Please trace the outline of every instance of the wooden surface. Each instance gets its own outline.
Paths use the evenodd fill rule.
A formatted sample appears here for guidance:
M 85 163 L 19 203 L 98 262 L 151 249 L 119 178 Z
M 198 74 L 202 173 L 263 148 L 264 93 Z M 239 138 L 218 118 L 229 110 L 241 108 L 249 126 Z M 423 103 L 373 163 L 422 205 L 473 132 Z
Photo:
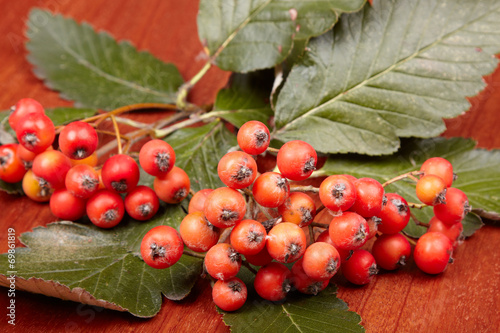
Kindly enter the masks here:
M 359 313 L 368 332 L 499 332 L 500 322 L 500 253 L 498 246 L 500 239 L 500 228 L 491 226 L 486 226 L 459 247 L 455 254 L 455 263 L 442 275 L 430 276 L 420 272 L 412 261 L 401 272 L 380 274 L 366 287 L 354 287 L 338 277 L 339 297 L 346 301 L 351 309 Z M 7 109 L 22 97 L 34 97 L 47 107 L 72 105 L 58 97 L 57 93 L 49 90 L 31 72 L 30 65 L 25 61 L 24 36 L 24 24 L 30 7 L 39 6 L 90 23 L 99 30 L 107 30 L 119 39 L 128 39 L 140 49 L 149 51 L 162 60 L 175 63 L 186 80 L 194 75 L 203 64 L 200 54 L 202 47 L 198 39 L 196 25 L 197 1 L 191 0 L 133 0 L 111 1 L 98 0 L 84 1 L 54 0 L 48 1 L 34 0 L 26 1 L 0 0 L 0 109 Z M 97 332 L 101 331 L 144 332 L 168 331 L 183 332 L 228 332 L 210 299 L 211 290 L 207 282 L 199 281 L 189 296 L 181 302 L 165 301 L 158 316 L 148 320 L 136 318 L 132 315 L 23 292 L 16 293 L 16 332 Z M 456 119 L 446 121 L 448 128 L 445 136 L 461 136 L 475 138 L 481 148 L 500 148 L 500 71 L 485 79 L 490 84 L 481 95 L 471 99 L 473 105 L 470 112 Z M 0 192 L 0 252 L 7 252 L 7 228 L 14 227 L 18 235 L 35 227 L 54 221 L 47 205 L 35 203 L 24 197 L 10 196 Z M 217 90 L 225 84 L 229 74 L 213 68 L 190 94 L 190 101 L 201 105 L 212 103 Z M 8 300 L 6 288 L 0 288 L 1 307 L 0 330 L 8 329 L 4 313 Z M 151 120 L 159 115 L 152 113 L 135 119 Z

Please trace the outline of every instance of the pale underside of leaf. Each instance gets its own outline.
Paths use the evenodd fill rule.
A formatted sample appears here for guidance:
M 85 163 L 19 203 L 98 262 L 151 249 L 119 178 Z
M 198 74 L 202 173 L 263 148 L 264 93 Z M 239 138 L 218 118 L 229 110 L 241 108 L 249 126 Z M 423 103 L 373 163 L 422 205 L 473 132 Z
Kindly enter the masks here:
M 183 82 L 182 77 L 174 65 L 164 63 L 147 52 L 139 52 L 128 42 L 117 43 L 112 36 L 105 32 L 96 32 L 88 23 L 78 24 L 73 20 L 64 18 L 60 15 L 53 15 L 46 11 L 36 9 L 31 12 L 27 34 L 29 38 L 27 48 L 29 52 L 28 59 L 33 65 L 35 74 L 44 81 L 48 86 L 61 92 L 61 96 L 67 99 L 74 100 L 76 105 L 106 109 L 112 109 L 120 106 L 137 103 L 148 102 L 170 103 L 174 101 L 177 90 Z
M 427 0 L 419 1 L 374 1 L 373 7 L 367 6 L 360 12 L 343 16 L 333 30 L 311 41 L 304 57 L 292 70 L 279 96 L 276 108 L 276 138 L 282 141 L 301 139 L 308 142 L 321 152 L 354 152 L 371 155 L 390 154 L 399 147 L 399 137 L 433 137 L 445 129 L 442 119 L 456 116 L 469 109 L 469 104 L 465 97 L 476 95 L 484 86 L 483 76 L 493 71 L 498 61 L 493 55 L 500 51 L 500 2 L 496 0 L 482 1 L 469 0 L 459 1 L 441 1 Z
M 198 18 L 198 29 L 201 40 L 205 43 L 210 54 L 214 59 L 216 65 L 223 69 L 239 72 L 246 72 L 258 69 L 271 67 L 284 60 L 291 50 L 294 37 L 305 39 L 321 34 L 333 26 L 341 12 L 351 12 L 360 9 L 366 0 L 344 1 L 340 0 L 314 1 L 295 0 L 289 1 L 273 0 L 238 1 L 232 0 L 201 0 Z

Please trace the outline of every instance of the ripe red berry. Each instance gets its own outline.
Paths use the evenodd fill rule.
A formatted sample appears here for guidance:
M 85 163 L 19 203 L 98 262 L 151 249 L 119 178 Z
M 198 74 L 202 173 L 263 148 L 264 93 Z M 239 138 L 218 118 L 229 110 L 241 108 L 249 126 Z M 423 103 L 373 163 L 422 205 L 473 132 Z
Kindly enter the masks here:
M 285 202 L 288 197 L 290 192 L 290 188 L 287 179 L 278 173 L 272 172 L 267 172 L 262 174 L 256 179 L 252 188 L 253 195 L 255 200 L 261 205 L 265 207 L 271 208 L 275 208 L 281 205 Z
M 61 219 L 66 220 L 75 221 L 79 219 L 85 215 L 86 207 L 86 203 L 85 199 L 79 198 L 71 194 L 68 190 L 64 189 L 59 189 L 54 192 L 50 198 L 50 207 L 52 214 Z
M 46 181 L 55 189 L 63 188 L 65 185 L 65 179 L 67 174 L 71 167 L 71 162 L 70 164 L 69 158 L 59 151 L 53 150 L 48 150 L 37 155 L 33 161 L 32 169 L 34 173 L 37 177 L 42 178 Z
M 26 171 L 23 163 L 18 157 L 18 144 L 8 144 L 0 146 L 0 179 L 6 182 L 11 183 L 16 183 L 22 180 Z
M 12 112 L 9 117 L 9 124 L 12 129 L 16 132 L 16 126 L 20 119 L 29 114 L 45 114 L 43 106 L 37 101 L 31 98 L 23 98 L 16 103 L 11 109 Z
M 374 258 L 371 253 L 365 250 L 357 249 L 352 254 L 350 258 L 346 261 L 342 263 L 342 272 L 345 278 L 352 283 L 359 285 L 364 285 L 369 283 L 372 279 L 373 275 L 376 275 L 378 272 L 377 266 Z
M 411 247 L 409 241 L 402 235 L 398 233 L 390 235 L 381 235 L 374 243 L 372 249 L 372 254 L 374 257 L 378 266 L 388 270 L 394 270 L 406 264 L 411 252 Z
M 234 277 L 226 281 L 218 280 L 214 285 L 212 291 L 212 297 L 215 304 L 220 308 L 225 311 L 235 311 L 242 307 L 246 301 L 247 297 L 247 288 L 243 281 L 236 277 Z
M 236 224 L 232 231 L 231 230 L 230 239 L 231 244 L 235 249 L 235 250 L 241 254 L 246 255 L 255 255 L 259 253 L 266 245 L 266 239 L 267 233 L 265 227 L 259 222 L 252 220 L 246 219 L 248 220 L 243 220 Z
M 438 274 L 444 271 L 449 263 L 453 261 L 451 257 L 453 250 L 452 243 L 448 237 L 438 232 L 429 232 L 420 237 L 414 250 L 414 260 L 418 267 L 423 271 L 429 274 Z
M 245 152 L 252 155 L 258 155 L 264 152 L 268 148 L 270 141 L 270 134 L 268 129 L 266 125 L 261 122 L 257 121 L 248 121 L 240 127 L 237 136 L 237 141 L 241 149 Z
M 316 295 L 327 287 L 329 283 L 329 280 L 318 281 L 308 276 L 305 272 L 303 268 L 303 259 L 301 258 L 294 263 L 291 270 L 291 284 L 300 292 L 305 294 Z
M 98 145 L 98 136 L 96 131 L 90 124 L 80 121 L 74 121 L 64 127 L 59 136 L 59 147 L 64 154 L 70 158 L 76 160 L 80 160 L 86 158 L 94 153 Z
M 377 230 L 385 234 L 394 234 L 399 232 L 405 228 L 409 221 L 410 217 L 410 210 L 407 202 L 404 198 L 399 195 L 395 193 L 389 193 L 386 195 L 386 199 L 382 209 L 378 216 L 381 220 Z
M 139 155 L 139 161 L 142 168 L 149 174 L 155 176 L 159 176 L 164 175 L 171 171 L 174 166 L 176 158 L 174 150 L 167 142 L 158 139 L 154 139 L 146 143 L 141 149 Z
M 427 174 L 422 177 L 418 181 L 416 185 L 416 194 L 419 200 L 424 204 L 433 206 L 438 203 L 443 203 L 446 192 L 447 187 L 443 179 L 437 176 L 431 174 Z
M 463 234 L 463 226 L 462 222 L 452 224 L 448 224 L 444 223 L 434 216 L 429 222 L 428 232 L 439 232 L 443 234 L 449 238 L 452 242 L 454 249 L 462 242 L 464 238 Z
M 67 173 L 65 179 L 65 185 L 68 190 L 74 195 L 78 197 L 86 199 L 93 195 L 97 191 L 99 187 L 99 179 L 98 172 L 92 167 L 88 165 L 84 164 L 80 164 L 72 167 Z
M 303 261 L 302 265 L 305 273 L 314 280 L 322 281 L 331 279 L 337 272 L 340 266 L 340 255 L 335 247 L 325 242 L 317 242 L 310 245 L 306 250 L 303 257 Z
M 197 211 L 202 212 L 203 212 L 206 199 L 208 196 L 213 190 L 214 189 L 202 189 L 194 194 L 189 203 L 188 208 L 188 213 L 192 213 Z
M 101 228 L 111 228 L 117 225 L 122 219 L 124 215 L 124 204 L 120 195 L 115 192 L 107 190 L 99 190 L 87 201 L 86 208 L 87 215 L 93 224 Z
M 267 247 L 264 247 L 260 252 L 254 255 L 245 255 L 245 258 L 247 262 L 255 266 L 264 266 L 268 264 L 273 261 L 273 259 L 269 254 Z
M 369 231 L 368 235 L 367 236 L 367 240 L 371 239 L 372 238 L 376 235 L 378 231 L 378 227 L 382 221 L 381 218 L 374 216 L 375 217 L 368 218 L 366 219 Z
M 217 167 L 218 175 L 222 182 L 229 187 L 235 189 L 241 189 L 250 186 L 254 181 L 257 175 L 257 165 L 253 157 L 242 151 L 236 151 L 225 154 L 220 160 Z
M 136 187 L 131 191 L 127 194 L 124 200 L 125 209 L 130 216 L 135 220 L 144 221 L 151 219 L 157 212 L 160 206 L 158 197 L 154 191 L 149 187 L 141 185 Z
M 446 187 L 450 187 L 455 177 L 453 171 L 453 167 L 451 163 L 445 159 L 440 157 L 434 157 L 426 160 L 422 165 L 420 171 L 427 175 L 431 174 L 440 177 L 445 183 Z
M 307 226 L 311 224 L 316 214 L 316 206 L 313 199 L 308 195 L 304 193 L 300 192 L 292 192 L 289 196 L 283 205 L 279 206 L 278 209 L 279 214 L 283 217 L 283 221 L 290 222 L 296 224 L 301 227 Z
M 342 215 L 334 217 L 331 222 L 329 228 L 329 235 L 332 242 L 336 249 L 349 250 L 353 250 L 358 248 L 365 244 L 367 240 L 368 228 L 366 220 L 358 214 L 353 212 L 344 212 Z
M 22 182 L 22 186 L 24 194 L 34 201 L 41 202 L 46 202 L 50 200 L 50 197 L 54 189 L 44 180 L 36 177 L 31 169 L 25 173 Z
M 18 121 L 16 125 L 16 135 L 19 142 L 22 145 L 28 150 L 36 154 L 38 154 L 46 150 L 53 143 L 55 136 L 55 128 L 50 118 L 41 113 L 33 113 L 25 116 Z
M 325 207 L 335 212 L 344 211 L 349 209 L 353 205 L 356 200 L 356 188 L 351 180 L 347 177 L 343 175 L 335 175 L 327 177 L 320 185 L 319 196 L 321 201 Z
M 204 261 L 205 267 L 208 273 L 214 278 L 220 280 L 227 280 L 236 276 L 240 269 L 242 263 L 240 254 L 229 244 L 225 243 L 220 243 L 210 248 L 206 254 Z
M 370 178 L 360 178 L 354 182 L 356 189 L 356 198 L 355 202 L 351 208 L 351 210 L 355 212 L 364 217 L 378 216 L 382 208 L 383 201 L 384 197 L 384 189 L 380 183 L 374 179 Z
M 445 197 L 445 203 L 437 204 L 434 207 L 434 214 L 438 219 L 444 223 L 449 224 L 454 224 L 462 221 L 466 214 L 471 211 L 471 207 L 469 204 L 468 199 L 465 193 L 459 189 L 451 187 L 447 189 Z
M 186 172 L 182 169 L 176 166 L 174 166 L 170 172 L 164 175 L 159 176 L 155 178 L 154 183 L 154 190 L 160 199 L 166 203 L 175 204 L 179 203 L 187 197 L 189 193 L 190 189 L 190 181 L 189 177 Z
M 220 234 L 220 230 L 207 221 L 203 213 L 203 212 L 196 211 L 185 216 L 180 225 L 179 230 L 182 239 L 185 245 L 190 249 L 196 252 L 205 252 L 218 243 Z
M 317 154 L 313 147 L 304 141 L 298 140 L 294 140 L 286 143 L 280 148 L 277 157 L 277 165 L 282 175 L 289 179 L 297 181 L 307 179 L 316 168 L 317 160 Z
M 243 219 L 246 212 L 246 203 L 242 194 L 235 190 L 230 188 L 223 187 L 215 190 L 207 197 L 204 209 L 204 214 L 208 221 L 215 226 L 221 228 L 231 227 Z
M 303 255 L 307 246 L 306 237 L 303 230 L 295 224 L 287 222 L 283 222 L 276 225 L 269 231 L 267 241 L 267 249 L 270 255 L 277 261 L 283 263 L 287 263 L 294 262 Z
M 181 257 L 183 253 L 183 243 L 181 237 L 175 229 L 169 226 L 163 225 L 152 228 L 142 239 L 140 250 L 141 255 L 146 264 L 154 268 L 159 269 L 167 268 L 175 264 Z
M 259 296 L 266 300 L 273 301 L 279 301 L 285 298 L 287 293 L 290 291 L 291 287 L 290 283 L 291 273 L 289 269 L 283 264 L 275 262 L 272 262 L 267 265 L 260 268 L 255 277 L 254 282 L 254 287 Z
M 140 176 L 139 168 L 134 159 L 127 155 L 123 154 L 118 154 L 107 159 L 103 166 L 101 176 L 104 184 L 107 189 L 120 193 L 125 193 L 131 191 L 137 186 Z

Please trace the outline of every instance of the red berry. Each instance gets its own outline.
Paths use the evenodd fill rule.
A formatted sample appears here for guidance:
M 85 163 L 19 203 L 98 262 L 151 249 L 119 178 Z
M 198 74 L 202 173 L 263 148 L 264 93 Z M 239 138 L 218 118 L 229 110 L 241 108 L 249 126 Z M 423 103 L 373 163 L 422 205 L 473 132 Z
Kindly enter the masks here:
M 71 194 L 68 190 L 64 189 L 60 189 L 55 191 L 52 195 L 50 199 L 50 207 L 52 214 L 61 219 L 66 220 L 75 221 L 79 219 L 85 215 L 86 207 L 86 203 L 85 199 L 79 198 Z
M 262 174 L 256 179 L 252 189 L 253 195 L 255 200 L 261 205 L 265 207 L 271 208 L 275 208 L 285 203 L 285 202 L 288 197 L 290 192 L 290 188 L 287 179 L 283 177 L 279 173 L 271 172 L 267 172 Z
M 125 209 L 130 216 L 135 220 L 144 221 L 151 219 L 157 212 L 160 206 L 158 197 L 154 191 L 150 188 L 142 185 L 138 186 L 128 193 L 124 200 Z
M 249 154 L 254 155 L 258 155 L 264 152 L 268 148 L 270 141 L 270 134 L 268 129 L 266 125 L 261 122 L 257 121 L 249 121 L 242 125 L 238 132 L 237 136 L 237 140 L 240 147 L 243 151 Z
M 204 261 L 207 272 L 214 278 L 220 280 L 227 280 L 232 278 L 236 276 L 239 271 L 241 267 L 241 257 L 239 253 L 229 244 L 225 243 L 220 243 L 210 248 L 206 254 Z
M 303 257 L 303 261 L 302 265 L 305 273 L 314 280 L 322 281 L 331 279 L 337 272 L 340 266 L 340 255 L 335 247 L 325 242 L 317 242 L 310 245 L 306 250 Z
M 356 188 L 351 180 L 347 177 L 343 175 L 334 175 L 328 177 L 320 184 L 319 195 L 321 201 L 325 207 L 335 212 L 344 211 L 349 209 L 353 205 L 356 200 Z
M 260 268 L 255 277 L 254 282 L 254 287 L 259 296 L 266 300 L 273 301 L 279 301 L 285 298 L 287 293 L 290 291 L 291 287 L 290 283 L 291 273 L 289 269 L 283 264 L 275 262 L 272 262 L 267 265 Z
M 212 297 L 215 304 L 220 308 L 225 311 L 235 311 L 242 307 L 246 301 L 247 297 L 247 288 L 243 281 L 238 278 L 234 277 L 226 281 L 218 280 L 214 285 L 212 291 Z
M 98 172 L 92 167 L 88 165 L 84 164 L 80 164 L 74 166 L 70 169 L 66 175 L 65 180 L 65 185 L 68 190 L 74 195 L 81 198 L 88 198 L 94 194 L 98 190 L 99 186 L 99 179 Z
M 277 165 L 282 175 L 289 179 L 297 181 L 307 179 L 316 168 L 317 160 L 317 154 L 313 147 L 304 141 L 298 140 L 286 142 L 280 149 L 277 156 Z
M 246 261 L 255 266 L 264 266 L 268 264 L 273 261 L 273 259 L 269 254 L 267 247 L 264 247 L 260 252 L 254 255 L 245 255 L 245 257 Z
M 244 152 L 239 151 L 236 151 L 225 154 L 219 161 L 217 169 L 219 177 L 224 184 L 233 189 L 241 189 L 250 186 L 254 181 L 257 175 L 257 165 L 253 157 Z
M 179 231 L 184 243 L 187 247 L 196 252 L 205 252 L 218 243 L 220 234 L 220 230 L 207 221 L 202 212 L 196 211 L 185 216 L 180 225 Z
M 175 264 L 181 257 L 183 253 L 183 243 L 181 237 L 175 229 L 169 226 L 163 225 L 152 228 L 142 239 L 140 250 L 141 255 L 146 264 L 154 268 L 159 269 L 167 268 Z
M 422 165 L 420 171 L 424 173 L 424 175 L 434 175 L 440 177 L 445 183 L 446 187 L 450 187 L 455 177 L 453 171 L 453 167 L 451 163 L 445 159 L 440 157 L 433 157 L 425 161 Z
M 269 232 L 267 242 L 267 249 L 270 255 L 277 261 L 283 263 L 287 263 L 294 262 L 304 254 L 307 245 L 305 233 L 302 229 L 295 224 L 287 222 L 276 224 Z
M 414 250 L 414 260 L 418 267 L 423 271 L 429 274 L 439 274 L 445 270 L 449 262 L 453 261 L 451 257 L 453 251 L 453 247 L 450 239 L 441 233 L 437 232 L 429 232 L 425 234 L 418 240 Z
M 318 281 L 308 276 L 305 272 L 303 268 L 303 259 L 301 258 L 295 262 L 291 270 L 291 282 L 294 287 L 300 292 L 305 294 L 316 295 L 327 287 L 329 283 L 329 280 Z
M 55 136 L 55 128 L 50 118 L 41 113 L 33 113 L 25 116 L 18 121 L 16 127 L 16 135 L 19 142 L 25 148 L 33 153 L 38 154 L 46 150 L 53 143 Z
M 372 249 L 372 253 L 379 267 L 388 270 L 394 270 L 406 264 L 411 252 L 411 247 L 409 242 L 402 234 L 397 233 L 390 235 L 381 235 L 374 243 Z
M 65 182 L 66 176 L 71 167 L 71 162 L 70 164 L 69 158 L 62 153 L 58 151 L 54 150 L 48 150 L 43 152 L 36 156 L 33 162 L 32 170 L 37 177 L 42 178 L 46 181 L 55 189 L 63 188 L 65 186 Z
M 382 209 L 378 216 L 381 220 L 377 230 L 385 234 L 394 234 L 399 232 L 405 228 L 409 221 L 410 217 L 410 210 L 407 202 L 404 198 L 399 195 L 395 193 L 389 193 L 386 195 L 386 199 Z
M 369 283 L 374 275 L 376 275 L 378 272 L 377 266 L 374 257 L 366 250 L 359 249 L 354 251 L 349 259 L 342 264 L 342 272 L 345 278 L 352 283 L 359 285 L 363 285 Z
M 15 183 L 20 182 L 23 178 L 26 171 L 23 163 L 18 157 L 18 144 L 8 144 L 0 146 L 0 179 L 6 182 L 11 183 Z
M 80 121 L 74 121 L 64 127 L 59 136 L 59 147 L 64 154 L 70 158 L 76 160 L 80 160 L 88 157 L 94 153 L 98 145 L 98 136 L 96 131 L 90 124 Z
M 243 220 L 236 224 L 236 225 L 231 232 L 230 236 L 230 240 L 231 244 L 235 249 L 238 253 L 245 255 L 255 255 L 259 253 L 266 245 L 266 239 L 267 233 L 265 227 L 259 222 L 252 220 L 246 219 L 248 220 Z
M 365 244 L 367 240 L 368 228 L 366 220 L 358 214 L 351 212 L 344 212 L 342 215 L 334 217 L 331 222 L 329 228 L 329 235 L 332 242 L 336 249 L 349 250 L 353 250 L 358 248 Z
M 355 212 L 364 217 L 378 216 L 382 208 L 383 201 L 384 197 L 384 189 L 380 183 L 374 179 L 370 178 L 360 178 L 354 182 L 356 189 L 356 198 L 355 202 L 351 208 L 351 210 Z
M 25 174 L 22 181 L 22 186 L 24 194 L 34 201 L 41 202 L 46 202 L 50 200 L 50 197 L 53 191 L 53 189 L 46 181 L 35 176 L 32 170 L 30 168 Z
M 447 187 L 443 179 L 437 176 L 431 174 L 427 174 L 422 177 L 418 181 L 416 185 L 416 194 L 419 200 L 424 204 L 433 206 L 438 203 L 443 203 Z
M 202 189 L 194 194 L 189 203 L 188 208 L 188 213 L 192 213 L 198 211 L 203 213 L 205 202 L 208 196 L 213 190 L 214 189 Z
M 141 149 L 139 155 L 139 161 L 142 168 L 149 174 L 154 176 L 158 176 L 165 175 L 172 170 L 174 166 L 176 158 L 174 150 L 167 142 L 158 139 L 154 139 L 146 143 Z
M 222 187 L 215 190 L 207 197 L 204 209 L 204 214 L 208 221 L 215 226 L 221 228 L 231 227 L 243 219 L 246 212 L 246 203 L 243 195 L 234 189 Z
M 114 192 L 107 190 L 99 190 L 87 201 L 86 208 L 87 215 L 93 224 L 101 228 L 111 228 L 117 225 L 122 219 L 124 215 L 124 204 L 121 196 Z
M 429 222 L 428 232 L 439 232 L 443 234 L 449 238 L 452 242 L 455 249 L 462 241 L 464 237 L 462 233 L 463 231 L 463 224 L 460 222 L 452 224 L 448 224 L 444 223 L 434 216 Z
M 159 176 L 155 178 L 154 183 L 154 190 L 160 199 L 167 203 L 174 204 L 180 203 L 183 200 L 188 196 L 190 189 L 190 181 L 189 177 L 186 172 L 182 169 L 176 166 L 174 166 L 170 172 L 164 175 Z
M 31 98 L 23 98 L 16 103 L 11 109 L 12 112 L 9 117 L 9 124 L 12 129 L 16 132 L 17 122 L 25 116 L 29 114 L 45 114 L 43 106 L 37 101 Z
M 438 219 L 444 223 L 449 224 L 454 224 L 462 221 L 466 214 L 470 212 L 471 210 L 466 194 L 459 189 L 451 187 L 447 189 L 445 197 L 445 203 L 437 204 L 434 207 L 434 214 Z
M 308 195 L 304 193 L 300 192 L 292 192 L 289 196 L 283 205 L 279 206 L 278 209 L 279 214 L 283 217 L 283 221 L 290 222 L 296 224 L 301 227 L 307 226 L 311 224 L 316 214 L 316 206 L 312 198 Z
M 125 193 L 131 191 L 137 186 L 140 176 L 139 168 L 134 159 L 127 155 L 122 154 L 118 154 L 111 157 L 104 163 L 101 174 L 104 185 L 108 189 L 120 193 Z

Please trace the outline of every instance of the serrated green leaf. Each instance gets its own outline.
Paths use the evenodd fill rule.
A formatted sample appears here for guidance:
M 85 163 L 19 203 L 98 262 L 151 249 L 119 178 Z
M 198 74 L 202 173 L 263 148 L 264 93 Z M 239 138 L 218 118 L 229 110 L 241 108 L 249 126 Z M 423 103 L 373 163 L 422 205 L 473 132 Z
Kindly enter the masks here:
M 473 208 L 480 208 L 500 219 L 500 173 L 500 150 L 489 151 L 482 149 L 474 149 L 475 141 L 459 138 L 447 139 L 439 138 L 421 140 L 410 140 L 404 141 L 401 150 L 395 155 L 379 157 L 371 157 L 356 155 L 341 155 L 329 157 L 322 171 L 326 174 L 350 174 L 356 177 L 369 177 L 374 178 L 383 183 L 401 174 L 420 169 L 421 164 L 428 158 L 438 156 L 445 158 L 451 162 L 458 177 L 452 186 L 460 189 L 465 192 Z M 401 194 L 408 202 L 420 203 L 415 193 L 415 182 L 408 180 L 401 180 L 386 186 L 386 192 L 395 192 Z M 434 212 L 430 206 L 422 209 L 411 209 L 420 222 L 428 223 Z M 409 236 L 419 238 L 427 229 L 416 225 L 411 221 L 404 230 Z
M 246 122 L 252 120 L 256 120 L 267 123 L 272 113 L 271 107 L 269 102 L 272 86 L 271 86 L 273 78 L 272 72 L 266 71 L 254 72 L 247 74 L 232 74 L 229 88 L 221 90 L 217 95 L 213 111 L 209 114 L 220 117 L 238 127 L 240 127 Z
M 482 76 L 491 73 L 496 67 L 498 60 L 493 54 L 500 52 L 500 0 L 479 1 L 473 0 L 426 0 L 420 1 L 398 0 L 377 0 L 358 13 L 343 15 L 332 31 L 310 41 L 308 49 L 303 58 L 292 70 L 279 96 L 276 107 L 277 140 L 285 141 L 300 139 L 312 144 L 318 151 L 332 153 L 354 152 L 370 155 L 390 154 L 396 151 L 400 143 L 398 137 L 430 137 L 440 134 L 445 128 L 442 118 L 451 118 L 469 109 L 469 104 L 465 97 L 475 95 L 485 86 Z
M 214 189 L 218 187 L 225 186 L 219 179 L 217 171 L 217 165 L 220 158 L 228 152 L 233 147 L 237 145 L 236 138 L 234 134 L 227 130 L 222 122 L 218 121 L 214 121 L 206 125 L 194 128 L 186 128 L 178 130 L 165 139 L 173 148 L 176 153 L 176 160 L 175 165 L 183 169 L 189 175 L 191 182 L 191 189 L 196 192 L 202 189 L 209 188 Z
M 73 121 L 84 119 L 92 116 L 97 113 L 97 109 L 87 108 L 58 107 L 60 108 L 50 108 L 45 110 L 45 114 L 52 120 L 55 126 L 63 125 L 69 123 Z
M 293 38 L 304 39 L 319 35 L 332 27 L 342 12 L 352 12 L 361 8 L 366 0 L 354 0 L 350 1 L 340 0 L 315 1 L 295 0 L 290 1 L 272 0 L 245 1 L 223 0 L 201 0 L 198 15 L 198 32 L 203 43 L 207 46 L 210 56 L 214 57 L 215 64 L 222 69 L 238 72 L 246 72 L 274 66 L 284 60 L 291 50 L 293 43 Z
M 75 101 L 75 105 L 109 110 L 120 106 L 144 102 L 175 103 L 177 91 L 183 81 L 175 65 L 164 63 L 147 52 L 140 52 L 127 41 L 118 42 L 107 32 L 96 32 L 88 23 L 79 24 L 60 15 L 52 15 L 47 11 L 36 9 L 30 12 L 27 34 L 29 39 L 26 46 L 29 52 L 28 59 L 33 66 L 35 74 L 45 82 L 50 88 L 60 91 L 63 98 Z M 38 24 L 42 19 L 45 24 Z
M 86 225 L 69 222 L 59 222 L 36 228 L 31 232 L 22 234 L 20 238 L 27 248 L 17 248 L 15 269 L 19 278 L 28 280 L 39 279 L 38 285 L 62 285 L 73 291 L 82 289 L 96 299 L 103 302 L 102 306 L 122 309 L 140 317 L 152 317 L 159 311 L 162 303 L 161 293 L 170 299 L 177 300 L 184 298 L 190 291 L 201 272 L 201 260 L 193 257 L 183 256 L 179 262 L 167 269 L 157 270 L 146 265 L 139 257 L 140 243 L 145 233 L 156 225 L 169 225 L 177 228 L 185 213 L 179 206 L 169 206 L 154 218 L 146 222 L 140 222 L 129 219 L 121 222 L 119 226 L 108 230 L 98 228 L 92 225 Z M 1 260 L 0 267 L 1 274 L 8 275 L 7 260 Z M 28 285 L 34 289 L 24 288 L 29 291 L 40 292 L 35 285 Z

